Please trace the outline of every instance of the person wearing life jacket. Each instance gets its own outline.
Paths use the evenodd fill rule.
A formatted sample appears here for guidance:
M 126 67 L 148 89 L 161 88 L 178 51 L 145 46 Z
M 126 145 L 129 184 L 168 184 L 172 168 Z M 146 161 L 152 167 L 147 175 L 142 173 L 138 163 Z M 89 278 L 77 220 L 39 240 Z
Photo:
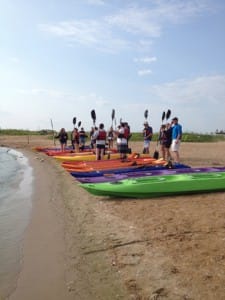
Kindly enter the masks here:
M 95 132 L 94 137 L 96 140 L 96 160 L 101 160 L 103 157 L 104 156 L 106 143 L 107 133 L 104 128 L 104 124 L 102 122 L 99 126 L 99 129 Z
M 127 140 L 127 148 L 129 148 L 128 144 L 130 137 L 131 139 L 132 134 L 131 133 L 129 124 L 126 122 L 124 124 L 124 136 Z
M 150 127 L 147 121 L 145 121 L 144 124 L 143 134 L 144 140 L 143 153 L 145 154 L 149 154 L 150 152 L 150 144 L 153 134 L 153 130 L 151 126 Z

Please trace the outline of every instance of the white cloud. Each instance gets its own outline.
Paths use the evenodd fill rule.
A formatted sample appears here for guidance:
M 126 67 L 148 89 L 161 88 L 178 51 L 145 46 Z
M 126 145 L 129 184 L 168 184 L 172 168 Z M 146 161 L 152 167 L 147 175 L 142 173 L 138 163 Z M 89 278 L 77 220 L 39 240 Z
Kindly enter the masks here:
M 144 69 L 142 70 L 138 70 L 138 75 L 141 76 L 145 76 L 153 73 L 152 72 L 150 69 Z
M 206 10 L 210 9 L 206 1 L 198 0 L 200 1 L 189 0 L 185 1 L 175 0 L 171 1 L 161 0 L 156 2 L 151 2 L 151 6 L 145 7 L 138 5 L 134 5 L 124 8 L 117 12 L 110 15 L 105 15 L 98 19 L 86 19 L 60 22 L 53 24 L 41 24 L 38 26 L 40 30 L 48 33 L 54 36 L 65 39 L 71 43 L 72 42 L 102 50 L 112 52 L 117 52 L 129 48 L 136 49 L 144 42 L 146 48 L 148 44 L 148 49 L 152 42 L 151 40 L 160 37 L 163 29 L 166 24 L 174 24 L 186 22 L 191 18 L 201 15 Z M 103 4 L 105 1 L 93 0 L 90 2 L 97 4 Z M 133 40 L 132 48 L 131 46 L 130 37 L 132 36 Z
M 200 77 L 190 80 L 184 79 L 173 82 L 160 85 L 151 86 L 151 90 L 153 94 L 160 98 L 162 101 L 170 99 L 173 103 L 178 104 L 186 104 L 194 106 L 199 105 L 205 106 L 208 104 L 219 103 L 224 106 L 225 104 L 224 98 L 225 92 L 225 76 L 218 76 L 204 76 Z
M 214 131 L 218 128 L 224 127 L 225 95 L 225 75 L 219 75 L 217 76 L 203 76 L 188 80 L 189 79 L 178 80 L 174 82 L 158 85 L 151 86 L 149 89 L 149 95 L 150 99 L 154 99 L 161 106 L 163 110 L 168 108 L 172 109 L 172 116 L 177 115 L 184 124 L 185 131 L 206 132 Z
M 151 10 L 147 10 L 144 8 L 136 7 L 132 7 L 127 9 L 122 10 L 118 13 L 110 16 L 108 16 L 105 18 L 109 24 L 124 30 L 125 31 L 132 34 L 139 35 L 141 34 L 152 38 L 160 36 L 161 32 L 161 27 L 159 23 L 153 20 L 152 16 L 152 12 Z
M 87 0 L 87 3 L 93 5 L 105 5 L 105 1 L 101 0 Z
M 140 58 L 136 58 L 135 57 L 134 62 L 139 63 L 146 63 L 147 64 L 157 61 L 157 58 L 155 57 L 144 57 Z
M 76 43 L 90 47 L 94 47 L 96 49 L 109 52 L 117 52 L 126 49 L 130 47 L 130 42 L 115 36 L 107 25 L 97 21 L 93 20 L 82 20 L 84 21 L 61 22 L 54 24 L 49 25 L 47 24 L 40 24 L 39 27 L 40 30 L 51 34 L 54 36 L 63 38 L 69 41 L 71 47 L 71 42 Z
M 138 35 L 143 35 L 151 38 L 160 37 L 164 23 L 182 23 L 187 21 L 191 18 L 201 15 L 205 10 L 210 10 L 210 8 L 206 1 L 200 1 L 188 0 L 184 1 L 176 0 L 171 1 L 165 0 L 161 0 L 156 2 L 152 2 L 152 7 L 142 7 L 139 5 L 133 5 L 128 8 L 122 9 L 119 13 L 109 16 L 107 16 L 107 20 L 110 24 L 121 28 L 125 31 Z

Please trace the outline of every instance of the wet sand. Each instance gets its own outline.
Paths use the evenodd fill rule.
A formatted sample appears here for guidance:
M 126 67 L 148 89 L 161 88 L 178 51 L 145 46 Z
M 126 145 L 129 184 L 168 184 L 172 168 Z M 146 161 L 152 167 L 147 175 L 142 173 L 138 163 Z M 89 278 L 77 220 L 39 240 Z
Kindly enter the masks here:
M 224 253 L 225 243 L 225 193 L 211 193 L 187 196 L 165 197 L 154 199 L 113 199 L 96 197 L 89 194 L 78 186 L 77 182 L 52 158 L 31 150 L 32 146 L 43 145 L 52 146 L 51 141 L 35 137 L 31 137 L 28 145 L 25 137 L 17 138 L 1 137 L 0 143 L 19 149 L 28 156 L 34 169 L 35 180 L 33 210 L 31 221 L 25 235 L 23 251 L 23 261 L 16 288 L 9 299 L 13 300 L 48 299 L 105 299 L 139 299 L 143 300 L 154 299 L 216 299 L 222 300 L 225 296 L 225 257 Z M 220 142 L 211 144 L 183 143 L 181 147 L 181 162 L 193 166 L 225 166 L 224 154 L 225 144 Z M 133 151 L 141 151 L 142 143 L 131 143 Z M 154 152 L 154 142 L 150 151 Z

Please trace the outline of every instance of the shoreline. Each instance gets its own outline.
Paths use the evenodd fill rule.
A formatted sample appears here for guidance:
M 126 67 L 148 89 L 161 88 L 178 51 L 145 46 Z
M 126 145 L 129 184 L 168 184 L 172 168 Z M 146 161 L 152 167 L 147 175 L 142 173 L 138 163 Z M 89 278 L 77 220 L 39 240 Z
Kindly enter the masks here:
M 57 212 L 52 202 L 53 197 L 57 197 L 58 205 L 60 205 L 60 196 L 54 194 L 54 169 L 45 167 L 44 162 L 45 158 L 39 158 L 29 151 L 22 149 L 19 150 L 27 157 L 32 168 L 34 177 L 32 199 L 32 209 L 29 223 L 24 234 L 23 243 L 23 250 L 21 266 L 21 270 L 19 274 L 16 288 L 8 299 L 35 299 L 72 299 L 66 286 L 65 277 L 65 260 L 64 256 L 65 250 L 65 246 L 63 234 L 63 221 L 57 216 Z
M 117 299 L 127 299 L 126 292 L 121 284 L 120 276 L 118 272 L 112 269 L 111 260 L 108 260 L 108 255 L 96 250 L 98 247 L 102 247 L 103 240 L 109 232 L 105 232 L 104 223 L 100 224 L 99 219 L 101 212 L 98 199 L 89 199 L 85 191 L 82 190 L 72 176 L 63 169 L 58 162 L 42 153 L 37 153 L 28 149 L 18 148 L 29 160 L 29 162 L 33 169 L 34 185 L 32 200 L 32 209 L 30 221 L 24 235 L 23 244 L 21 270 L 19 274 L 16 286 L 7 299 L 10 300 L 27 300 L 52 299 L 56 300 L 89 299 L 115 299 L 115 294 Z M 95 207 L 91 207 L 93 203 Z M 103 226 L 102 230 L 99 229 Z
M 9 300 L 52 299 L 66 299 L 109 300 L 158 299 L 163 298 L 171 300 L 190 299 L 201 300 L 224 299 L 225 265 L 224 249 L 225 245 L 224 235 L 225 199 L 225 192 L 209 193 L 152 199 L 118 199 L 93 196 L 79 187 L 77 182 L 52 158 L 40 153 L 32 152 L 31 146 L 42 145 L 50 146 L 48 141 L 34 139 L 29 146 L 18 141 L 11 144 L 9 139 L 8 144 L 31 157 L 35 170 L 36 191 L 34 200 L 36 204 L 33 211 L 31 222 L 24 241 L 24 264 L 18 280 L 18 287 Z M 181 147 L 181 162 L 193 167 L 208 166 L 225 166 L 224 150 L 225 142 L 220 143 L 183 143 Z M 131 143 L 132 150 L 136 152 L 140 151 L 142 144 Z M 52 266 L 57 269 L 58 275 L 53 279 Z M 151 153 L 154 152 L 154 142 L 151 147 Z M 51 286 L 46 286 L 45 279 Z M 50 244 L 52 250 L 46 247 Z M 58 288 L 54 282 L 59 282 Z M 34 260 L 37 255 L 38 261 Z

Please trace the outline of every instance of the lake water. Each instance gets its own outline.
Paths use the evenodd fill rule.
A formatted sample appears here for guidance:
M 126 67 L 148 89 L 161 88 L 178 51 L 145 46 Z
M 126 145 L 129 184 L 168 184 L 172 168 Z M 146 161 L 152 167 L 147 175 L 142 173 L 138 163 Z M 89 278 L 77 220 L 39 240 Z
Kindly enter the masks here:
M 28 159 L 21 153 L 9 148 L 0 147 L 0 299 L 4 299 L 15 286 L 22 261 L 22 245 L 24 233 L 29 221 L 31 212 L 32 204 L 31 195 L 32 197 L 32 169 L 29 164 Z

